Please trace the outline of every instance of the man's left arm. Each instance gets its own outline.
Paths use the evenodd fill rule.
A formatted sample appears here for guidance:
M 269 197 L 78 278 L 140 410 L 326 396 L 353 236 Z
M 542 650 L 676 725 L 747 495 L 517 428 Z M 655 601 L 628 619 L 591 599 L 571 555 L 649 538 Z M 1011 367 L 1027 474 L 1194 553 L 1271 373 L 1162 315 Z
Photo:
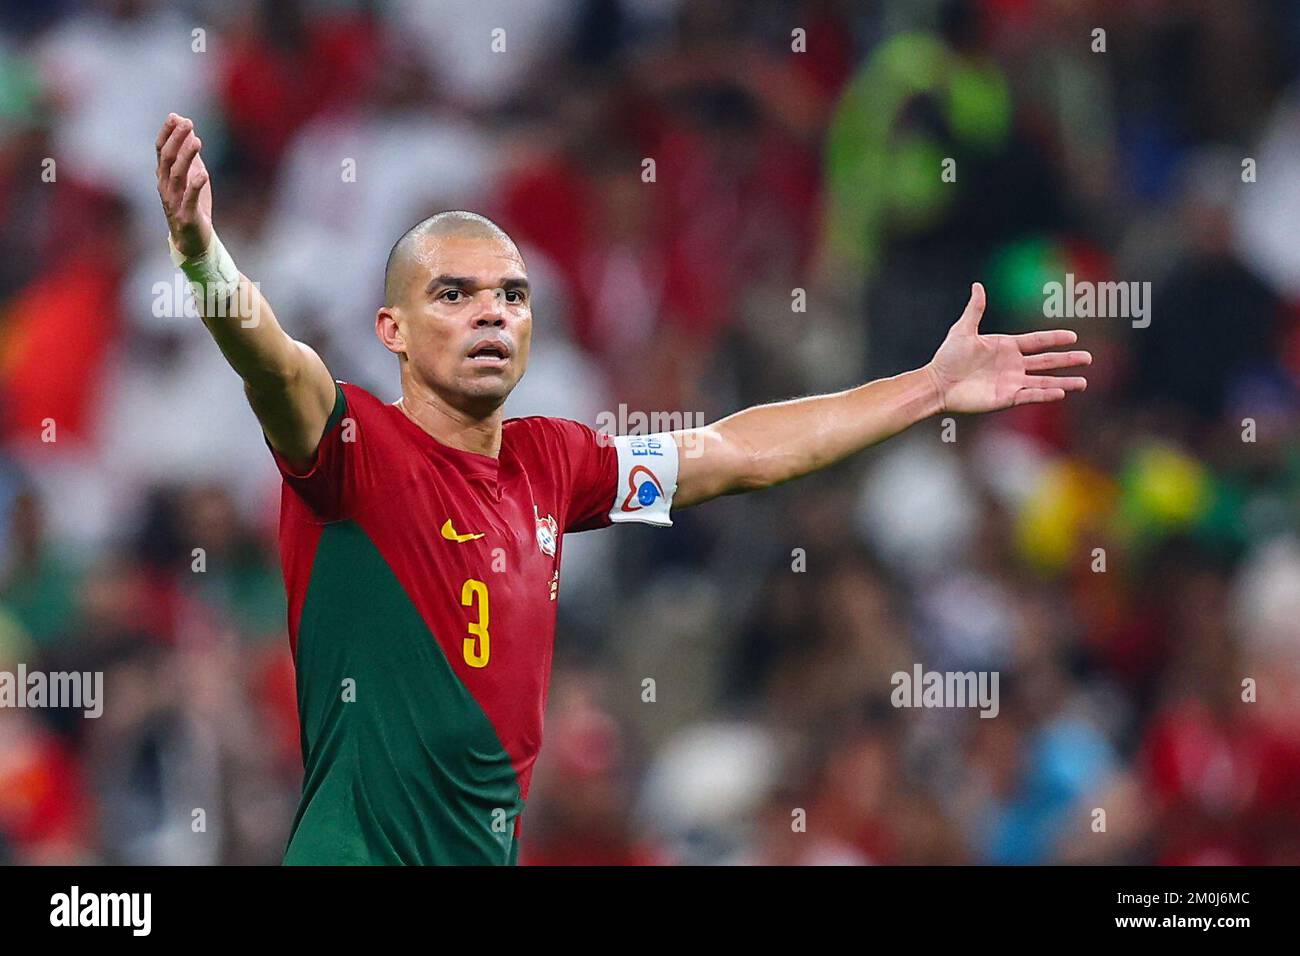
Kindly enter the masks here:
M 964 312 L 950 330 L 932 361 L 922 368 L 837 393 L 754 407 L 734 414 L 708 426 L 671 433 L 679 450 L 677 485 L 672 504 L 679 509 L 723 495 L 763 489 L 818 471 L 896 434 L 926 418 L 942 412 L 971 413 L 994 411 L 1017 405 L 1059 401 L 1069 392 L 1087 388 L 1083 376 L 1053 376 L 1048 372 L 1091 364 L 1091 355 L 1085 351 L 1045 351 L 1073 344 L 1078 336 L 1070 330 L 1039 331 L 1017 335 L 980 335 L 978 329 L 985 305 L 984 287 L 976 283 Z

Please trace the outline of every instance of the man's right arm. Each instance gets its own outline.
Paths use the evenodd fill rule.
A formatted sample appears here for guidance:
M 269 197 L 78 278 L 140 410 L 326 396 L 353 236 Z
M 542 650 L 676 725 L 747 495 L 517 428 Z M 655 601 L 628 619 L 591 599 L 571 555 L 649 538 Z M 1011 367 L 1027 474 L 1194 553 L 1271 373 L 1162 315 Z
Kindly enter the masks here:
M 245 393 L 272 447 L 291 465 L 306 467 L 311 463 L 335 403 L 335 383 L 316 351 L 285 334 L 256 285 L 236 270 L 213 230 L 211 190 L 208 173 L 200 156 L 201 142 L 189 119 L 170 113 L 156 141 L 158 189 L 167 219 L 171 243 L 183 269 L 197 287 L 195 297 L 202 319 L 227 361 L 244 382 Z M 204 295 L 204 286 L 216 294 Z

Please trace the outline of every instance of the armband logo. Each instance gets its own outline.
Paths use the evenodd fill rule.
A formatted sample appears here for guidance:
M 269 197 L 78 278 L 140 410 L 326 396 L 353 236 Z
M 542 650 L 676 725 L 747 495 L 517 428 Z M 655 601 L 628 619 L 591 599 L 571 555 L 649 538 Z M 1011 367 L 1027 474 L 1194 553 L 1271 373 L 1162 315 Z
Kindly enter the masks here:
M 629 491 L 621 506 L 622 512 L 633 512 L 653 505 L 656 500 L 664 496 L 663 486 L 657 476 L 647 467 L 638 464 L 629 474 Z

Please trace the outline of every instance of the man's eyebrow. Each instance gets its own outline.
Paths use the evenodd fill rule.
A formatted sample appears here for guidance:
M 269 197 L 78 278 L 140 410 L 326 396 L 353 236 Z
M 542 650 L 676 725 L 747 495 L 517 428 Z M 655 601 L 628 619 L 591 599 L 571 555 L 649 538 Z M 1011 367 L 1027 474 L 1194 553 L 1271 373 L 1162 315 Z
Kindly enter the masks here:
M 429 294 L 440 286 L 451 288 L 465 289 L 474 287 L 478 284 L 476 279 L 470 277 L 442 274 L 432 278 L 426 287 L 425 293 Z M 501 288 L 508 291 L 517 289 L 527 291 L 530 287 L 527 279 L 520 277 L 504 278 L 499 284 Z
M 445 286 L 453 288 L 465 288 L 473 285 L 474 281 L 472 278 L 447 274 L 442 274 L 432 278 L 426 287 L 426 294 L 430 293 L 438 286 Z

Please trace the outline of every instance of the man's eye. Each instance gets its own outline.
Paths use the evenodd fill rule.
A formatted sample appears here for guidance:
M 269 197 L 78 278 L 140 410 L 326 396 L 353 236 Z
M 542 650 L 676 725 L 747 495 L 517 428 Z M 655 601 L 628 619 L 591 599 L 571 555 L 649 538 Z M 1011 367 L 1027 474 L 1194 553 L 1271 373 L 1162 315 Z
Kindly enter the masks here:
M 445 292 L 442 297 L 448 301 L 458 301 L 460 296 L 463 294 L 460 290 L 452 289 Z
M 518 304 L 524 302 L 524 295 L 522 291 L 518 290 L 508 290 L 506 294 L 507 301 Z

